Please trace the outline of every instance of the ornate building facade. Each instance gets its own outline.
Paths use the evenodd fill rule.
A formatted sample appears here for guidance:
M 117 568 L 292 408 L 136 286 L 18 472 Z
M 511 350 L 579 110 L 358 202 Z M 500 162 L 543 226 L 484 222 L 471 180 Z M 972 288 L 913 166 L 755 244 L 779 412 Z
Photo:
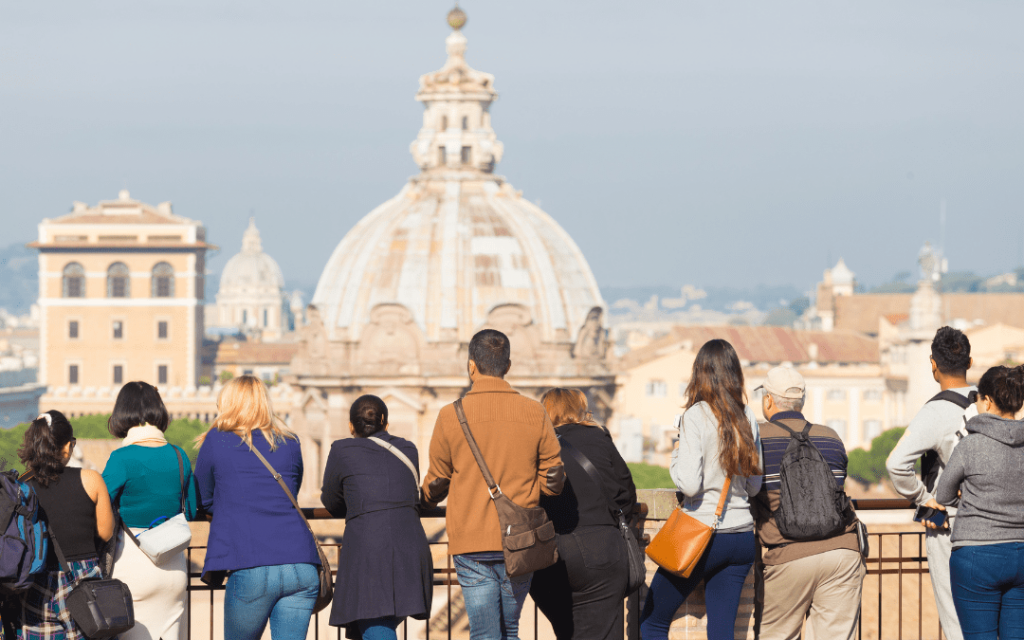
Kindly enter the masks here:
M 96 398 L 105 405 L 126 381 L 145 380 L 166 391 L 196 390 L 204 317 L 203 312 L 205 256 L 208 249 L 203 224 L 174 214 L 168 201 L 154 207 L 131 198 L 127 191 L 121 191 L 116 200 L 104 201 L 93 207 L 76 202 L 70 214 L 40 223 L 38 240 L 28 245 L 39 250 L 40 351 L 39 382 L 49 387 L 40 404 L 74 415 L 86 414 Z
M 470 337 L 483 328 L 500 329 L 512 339 L 512 367 L 508 379 L 517 390 L 535 397 L 553 385 L 585 388 L 599 417 L 609 412 L 615 383 L 608 365 L 603 301 L 587 261 L 570 236 L 550 216 L 526 200 L 504 178 L 492 173 L 504 150 L 491 126 L 490 108 L 496 96 L 493 76 L 469 68 L 465 59 L 464 13 L 457 9 L 448 15 L 453 31 L 446 40 L 448 58 L 441 70 L 422 76 L 416 99 L 424 104 L 423 124 L 410 152 L 421 170 L 395 196 L 375 209 L 352 228 L 334 251 L 320 277 L 292 365 L 292 384 L 299 389 L 292 425 L 302 438 L 307 474 L 302 493 L 307 502 L 319 494 L 321 472 L 332 441 L 348 436 L 348 407 L 360 394 L 371 393 L 382 397 L 389 406 L 391 432 L 414 441 L 424 462 L 439 409 L 462 395 L 469 387 L 466 365 Z

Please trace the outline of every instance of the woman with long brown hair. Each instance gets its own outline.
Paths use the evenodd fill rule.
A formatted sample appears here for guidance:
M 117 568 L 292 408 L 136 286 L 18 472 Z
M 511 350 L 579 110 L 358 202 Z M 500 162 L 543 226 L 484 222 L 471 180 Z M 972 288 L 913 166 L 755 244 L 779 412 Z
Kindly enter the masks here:
M 209 431 L 196 438 L 201 444 L 194 473 L 201 507 L 212 515 L 204 567 L 204 573 L 228 572 L 224 610 L 224 637 L 234 640 L 259 640 L 269 622 L 273 640 L 305 640 L 319 589 L 318 567 L 320 560 L 316 545 L 303 519 L 279 484 L 254 451 L 258 452 L 270 463 L 294 496 L 298 494 L 304 472 L 300 443 L 274 413 L 265 384 L 253 375 L 243 375 L 228 382 L 217 397 L 218 414 Z
M 684 498 L 680 506 L 690 516 L 710 526 L 718 520 L 718 528 L 700 561 L 687 579 L 659 569 L 653 579 L 641 617 L 642 636 L 646 640 L 666 640 L 674 614 L 698 584 L 704 581 L 707 618 L 707 636 L 709 640 L 732 640 L 741 591 L 755 558 L 754 524 L 749 508 L 749 498 L 756 495 L 762 486 L 761 451 L 757 420 L 746 402 L 743 372 L 735 350 L 729 342 L 717 338 L 705 344 L 697 354 L 687 392 L 685 411 L 679 422 L 679 443 L 672 455 L 670 472 L 674 482 Z M 724 511 L 719 519 L 715 514 L 727 480 L 729 484 Z

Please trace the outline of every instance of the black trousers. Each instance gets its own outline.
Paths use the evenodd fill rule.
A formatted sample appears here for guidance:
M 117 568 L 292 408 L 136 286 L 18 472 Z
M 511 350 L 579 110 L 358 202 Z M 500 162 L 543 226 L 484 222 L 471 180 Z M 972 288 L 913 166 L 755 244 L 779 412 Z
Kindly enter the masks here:
M 571 533 L 558 536 L 559 561 L 551 567 L 535 572 L 529 593 L 551 623 L 558 640 L 622 640 L 624 633 L 623 605 L 628 578 L 628 561 L 623 540 L 617 528 L 609 525 L 579 527 Z

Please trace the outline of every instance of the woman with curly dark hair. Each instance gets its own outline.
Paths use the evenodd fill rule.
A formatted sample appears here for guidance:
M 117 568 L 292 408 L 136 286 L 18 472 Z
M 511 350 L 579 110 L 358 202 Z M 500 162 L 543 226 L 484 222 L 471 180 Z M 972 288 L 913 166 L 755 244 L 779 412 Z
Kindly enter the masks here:
M 679 443 L 672 455 L 670 470 L 674 482 L 684 497 L 681 507 L 687 514 L 709 526 L 718 522 L 718 528 L 703 556 L 688 578 L 677 577 L 660 568 L 652 580 L 641 618 L 642 637 L 646 640 L 666 639 L 674 614 L 698 584 L 704 581 L 707 616 L 707 637 L 711 640 L 732 639 L 742 586 L 755 558 L 754 522 L 749 509 L 749 498 L 755 496 L 761 488 L 761 450 L 757 420 L 746 401 L 742 368 L 734 348 L 726 340 L 714 339 L 703 345 L 696 357 L 687 391 L 685 410 L 679 422 Z M 728 482 L 725 507 L 720 518 L 716 518 L 716 509 Z
M 114 520 L 106 484 L 96 471 L 67 467 L 75 442 L 72 426 L 61 412 L 53 410 L 43 413 L 32 422 L 26 433 L 18 455 L 26 467 L 25 479 L 34 489 L 52 535 L 59 545 L 67 561 L 69 573 L 62 571 L 52 547 L 46 571 L 35 577 L 34 583 L 21 597 L 20 640 L 46 640 L 57 638 L 72 640 L 84 638 L 65 606 L 65 599 L 77 582 L 83 579 L 101 577 L 95 539 L 109 540 L 113 534 Z

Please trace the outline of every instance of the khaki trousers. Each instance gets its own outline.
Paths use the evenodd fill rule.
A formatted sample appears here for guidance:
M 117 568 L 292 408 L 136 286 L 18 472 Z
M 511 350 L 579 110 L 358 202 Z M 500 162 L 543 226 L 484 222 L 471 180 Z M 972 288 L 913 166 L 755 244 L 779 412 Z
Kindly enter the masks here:
M 764 573 L 764 606 L 760 632 L 760 640 L 799 640 L 806 616 L 808 627 L 816 640 L 854 640 L 859 619 L 863 580 L 866 574 L 866 568 L 859 552 L 846 549 L 838 549 L 777 565 L 766 566 Z

